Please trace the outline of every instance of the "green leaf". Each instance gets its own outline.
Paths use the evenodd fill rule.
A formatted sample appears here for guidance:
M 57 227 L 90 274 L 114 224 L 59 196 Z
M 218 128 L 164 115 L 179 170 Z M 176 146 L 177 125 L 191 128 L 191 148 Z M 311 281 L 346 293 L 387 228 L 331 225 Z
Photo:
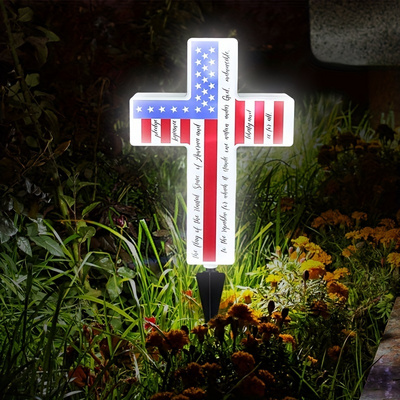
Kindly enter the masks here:
M 60 38 L 53 32 L 45 28 L 38 26 L 35 28 L 43 32 L 48 40 L 48 42 L 55 42 L 60 41 Z
M 97 202 L 92 203 L 83 209 L 82 214 L 82 218 L 91 211 L 99 204 L 102 202 L 98 201 L 95 201 Z
M 33 73 L 31 74 L 27 74 L 25 80 L 28 86 L 30 87 L 34 87 L 38 85 L 40 80 L 40 75 L 37 73 Z
M 90 227 L 86 226 L 83 226 L 78 229 L 78 234 L 80 235 L 81 239 L 81 243 L 94 236 L 95 236 L 96 232 L 95 228 L 91 226 Z
M 39 246 L 44 248 L 51 254 L 58 257 L 63 257 L 64 255 L 63 251 L 60 245 L 54 240 L 48 236 L 36 236 L 30 238 Z
M 69 208 L 72 208 L 75 202 L 74 198 L 70 196 L 66 195 L 62 195 L 62 199 L 66 202 Z
M 28 255 L 31 256 L 32 256 L 32 252 L 29 240 L 25 237 L 18 236 L 17 239 L 17 244 L 18 248 Z
M 13 222 L 8 216 L 8 215 L 1 212 L 0 213 L 0 243 L 4 243 L 8 241 L 11 237 L 15 235 L 18 231 Z
M 94 262 L 94 264 L 110 273 L 113 273 L 114 271 L 114 263 L 111 258 L 109 254 L 108 256 L 107 256 L 100 258 Z
M 116 275 L 111 275 L 106 285 L 106 288 L 111 300 L 112 301 L 113 301 L 121 294 L 122 290 L 122 284 L 120 279 L 117 279 Z
M 18 9 L 18 19 L 16 19 L 20 22 L 27 22 L 31 21 L 33 16 L 33 12 L 31 8 L 29 7 L 26 7 Z
M 118 274 L 123 278 L 129 279 L 133 279 L 135 277 L 136 273 L 132 270 L 130 268 L 124 267 L 122 267 L 118 269 Z

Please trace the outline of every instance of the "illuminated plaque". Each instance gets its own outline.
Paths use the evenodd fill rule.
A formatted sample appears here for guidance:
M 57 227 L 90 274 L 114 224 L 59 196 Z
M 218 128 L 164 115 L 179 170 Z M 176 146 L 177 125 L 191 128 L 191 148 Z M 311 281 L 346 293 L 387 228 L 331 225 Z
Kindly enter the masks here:
M 187 150 L 187 263 L 196 265 L 201 264 L 208 268 L 214 268 L 218 265 L 230 265 L 234 263 L 235 253 L 236 156 L 237 146 L 292 146 L 293 140 L 294 100 L 285 94 L 237 94 L 238 60 L 237 39 L 193 38 L 188 41 L 188 94 L 160 93 L 138 93 L 130 99 L 130 130 L 131 144 L 135 146 L 185 146 Z

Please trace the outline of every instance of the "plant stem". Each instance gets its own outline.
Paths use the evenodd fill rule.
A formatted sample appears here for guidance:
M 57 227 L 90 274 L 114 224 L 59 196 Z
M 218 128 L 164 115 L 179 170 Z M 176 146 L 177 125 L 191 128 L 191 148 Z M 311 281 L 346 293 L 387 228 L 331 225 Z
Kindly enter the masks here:
M 17 78 L 20 82 L 21 87 L 24 100 L 26 105 L 28 109 L 29 115 L 32 121 L 39 138 L 43 140 L 42 130 L 34 109 L 32 101 L 32 96 L 25 80 L 24 73 L 23 69 L 19 60 L 14 39 L 11 28 L 10 22 L 6 8 L 4 2 L 4 0 L 0 0 L 0 10 L 3 15 L 3 19 L 6 29 L 8 40 L 9 45 L 11 53 L 14 63 L 17 74 Z

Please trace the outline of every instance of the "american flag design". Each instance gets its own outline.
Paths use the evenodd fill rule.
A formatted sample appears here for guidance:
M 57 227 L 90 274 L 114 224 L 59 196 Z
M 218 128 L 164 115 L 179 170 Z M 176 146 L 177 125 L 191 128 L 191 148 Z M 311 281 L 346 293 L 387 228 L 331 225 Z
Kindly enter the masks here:
M 237 146 L 291 146 L 293 141 L 294 101 L 286 94 L 237 94 L 237 41 L 233 39 L 202 39 L 188 40 L 188 94 L 158 93 L 138 93 L 130 100 L 130 116 L 131 144 L 145 146 L 182 145 L 187 147 L 187 264 L 202 264 L 208 268 L 233 264 L 235 256 L 236 154 Z

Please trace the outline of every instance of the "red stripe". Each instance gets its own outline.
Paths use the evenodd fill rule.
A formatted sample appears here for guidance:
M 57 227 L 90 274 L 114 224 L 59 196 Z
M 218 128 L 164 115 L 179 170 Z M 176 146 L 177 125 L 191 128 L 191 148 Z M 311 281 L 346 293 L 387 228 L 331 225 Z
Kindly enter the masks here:
M 203 258 L 204 262 L 212 262 L 216 260 L 216 230 L 217 208 L 217 144 L 217 120 L 205 120 L 204 123 L 205 134 L 204 153 L 204 218 L 203 241 Z
M 151 119 L 142 119 L 141 124 L 142 143 L 151 143 Z
M 161 122 L 161 143 L 170 143 L 171 141 L 171 120 L 169 119 L 162 119 Z
M 275 101 L 274 104 L 274 123 L 273 140 L 273 144 L 282 144 L 283 142 L 283 124 L 284 106 L 284 102 L 282 101 Z
M 244 142 L 244 128 L 245 106 L 245 101 L 240 101 L 236 100 L 235 103 L 235 144 L 243 144 Z
M 180 135 L 181 139 L 181 143 L 191 144 L 190 143 L 190 120 L 188 119 L 183 119 L 180 121 L 181 125 L 181 133 Z
M 264 101 L 255 101 L 255 109 L 254 130 L 254 143 L 257 144 L 263 144 L 264 142 Z

